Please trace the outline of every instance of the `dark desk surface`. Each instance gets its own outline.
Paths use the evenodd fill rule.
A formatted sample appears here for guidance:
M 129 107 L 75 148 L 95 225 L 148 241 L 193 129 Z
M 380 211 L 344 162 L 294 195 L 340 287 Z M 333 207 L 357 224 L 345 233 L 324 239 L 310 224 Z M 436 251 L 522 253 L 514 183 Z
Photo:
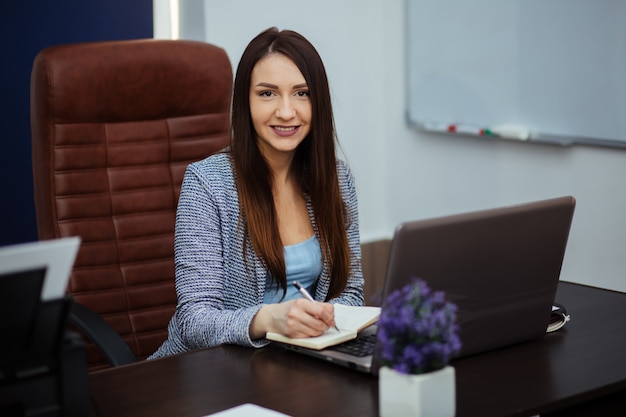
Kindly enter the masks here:
M 144 416 L 203 416 L 248 402 L 295 416 L 378 416 L 378 382 L 376 378 L 274 347 L 255 349 L 232 346 L 221 346 L 174 357 L 140 363 L 92 373 L 89 382 L 96 414 L 103 417 Z M 598 411 L 598 401 L 607 398 L 618 398 L 620 407 L 626 384 L 626 326 L 623 321 L 626 316 L 626 294 L 562 282 L 559 286 L 556 301 L 565 305 L 572 319 L 563 329 L 534 341 L 454 361 L 457 386 L 457 416 L 496 416 L 545 414 L 569 407 L 580 410 L 585 408 L 584 404 L 593 404 L 593 410 Z

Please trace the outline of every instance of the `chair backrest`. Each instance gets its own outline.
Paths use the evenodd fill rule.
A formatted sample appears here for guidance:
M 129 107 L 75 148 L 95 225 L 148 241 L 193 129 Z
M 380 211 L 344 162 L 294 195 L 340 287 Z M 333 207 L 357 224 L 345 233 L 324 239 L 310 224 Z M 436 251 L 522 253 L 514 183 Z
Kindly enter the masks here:
M 154 352 L 167 336 L 167 326 L 176 305 L 173 254 L 173 241 L 177 200 L 186 165 L 228 146 L 229 116 L 232 82 L 232 67 L 224 49 L 203 42 L 148 39 L 86 43 L 55 46 L 42 50 L 34 60 L 31 81 L 32 154 L 36 213 L 39 238 L 46 239 L 78 235 L 83 241 L 67 288 L 76 301 L 99 313 L 125 340 L 140 360 Z M 91 371 L 107 365 L 93 345 L 87 345 L 87 354 Z

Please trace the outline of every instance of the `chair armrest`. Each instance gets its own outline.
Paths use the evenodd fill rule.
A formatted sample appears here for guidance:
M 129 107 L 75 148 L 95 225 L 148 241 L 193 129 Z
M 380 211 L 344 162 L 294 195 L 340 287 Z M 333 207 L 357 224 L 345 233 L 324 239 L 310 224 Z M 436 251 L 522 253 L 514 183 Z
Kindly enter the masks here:
M 70 322 L 76 326 L 82 333 L 96 345 L 103 354 L 111 366 L 117 366 L 137 362 L 136 356 L 115 330 L 100 316 L 92 310 L 74 301 L 70 313 Z

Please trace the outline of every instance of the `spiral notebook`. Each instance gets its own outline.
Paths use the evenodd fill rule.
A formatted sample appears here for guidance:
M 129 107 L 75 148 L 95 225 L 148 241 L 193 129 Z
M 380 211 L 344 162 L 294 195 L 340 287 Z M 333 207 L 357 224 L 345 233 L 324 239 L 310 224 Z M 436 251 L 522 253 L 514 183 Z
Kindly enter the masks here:
M 462 348 L 459 356 L 463 357 L 536 339 L 545 334 L 549 324 L 575 206 L 574 197 L 561 197 L 516 205 L 403 223 L 396 228 L 391 244 L 385 281 L 384 296 L 405 285 L 413 276 L 425 280 L 432 289 L 444 291 L 447 299 L 457 304 Z M 377 373 L 379 366 L 376 349 L 375 325 L 360 333 L 358 340 L 374 346 L 368 354 L 350 352 L 351 341 L 321 351 L 290 345 L 284 345 L 289 349 L 364 372 Z

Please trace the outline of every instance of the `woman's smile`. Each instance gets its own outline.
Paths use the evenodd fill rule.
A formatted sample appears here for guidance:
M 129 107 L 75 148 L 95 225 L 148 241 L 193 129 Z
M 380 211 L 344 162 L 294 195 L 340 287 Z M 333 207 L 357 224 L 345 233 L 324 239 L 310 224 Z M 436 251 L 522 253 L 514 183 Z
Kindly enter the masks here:
M 286 137 L 290 137 L 298 132 L 299 126 L 272 126 L 275 132 L 278 136 Z

